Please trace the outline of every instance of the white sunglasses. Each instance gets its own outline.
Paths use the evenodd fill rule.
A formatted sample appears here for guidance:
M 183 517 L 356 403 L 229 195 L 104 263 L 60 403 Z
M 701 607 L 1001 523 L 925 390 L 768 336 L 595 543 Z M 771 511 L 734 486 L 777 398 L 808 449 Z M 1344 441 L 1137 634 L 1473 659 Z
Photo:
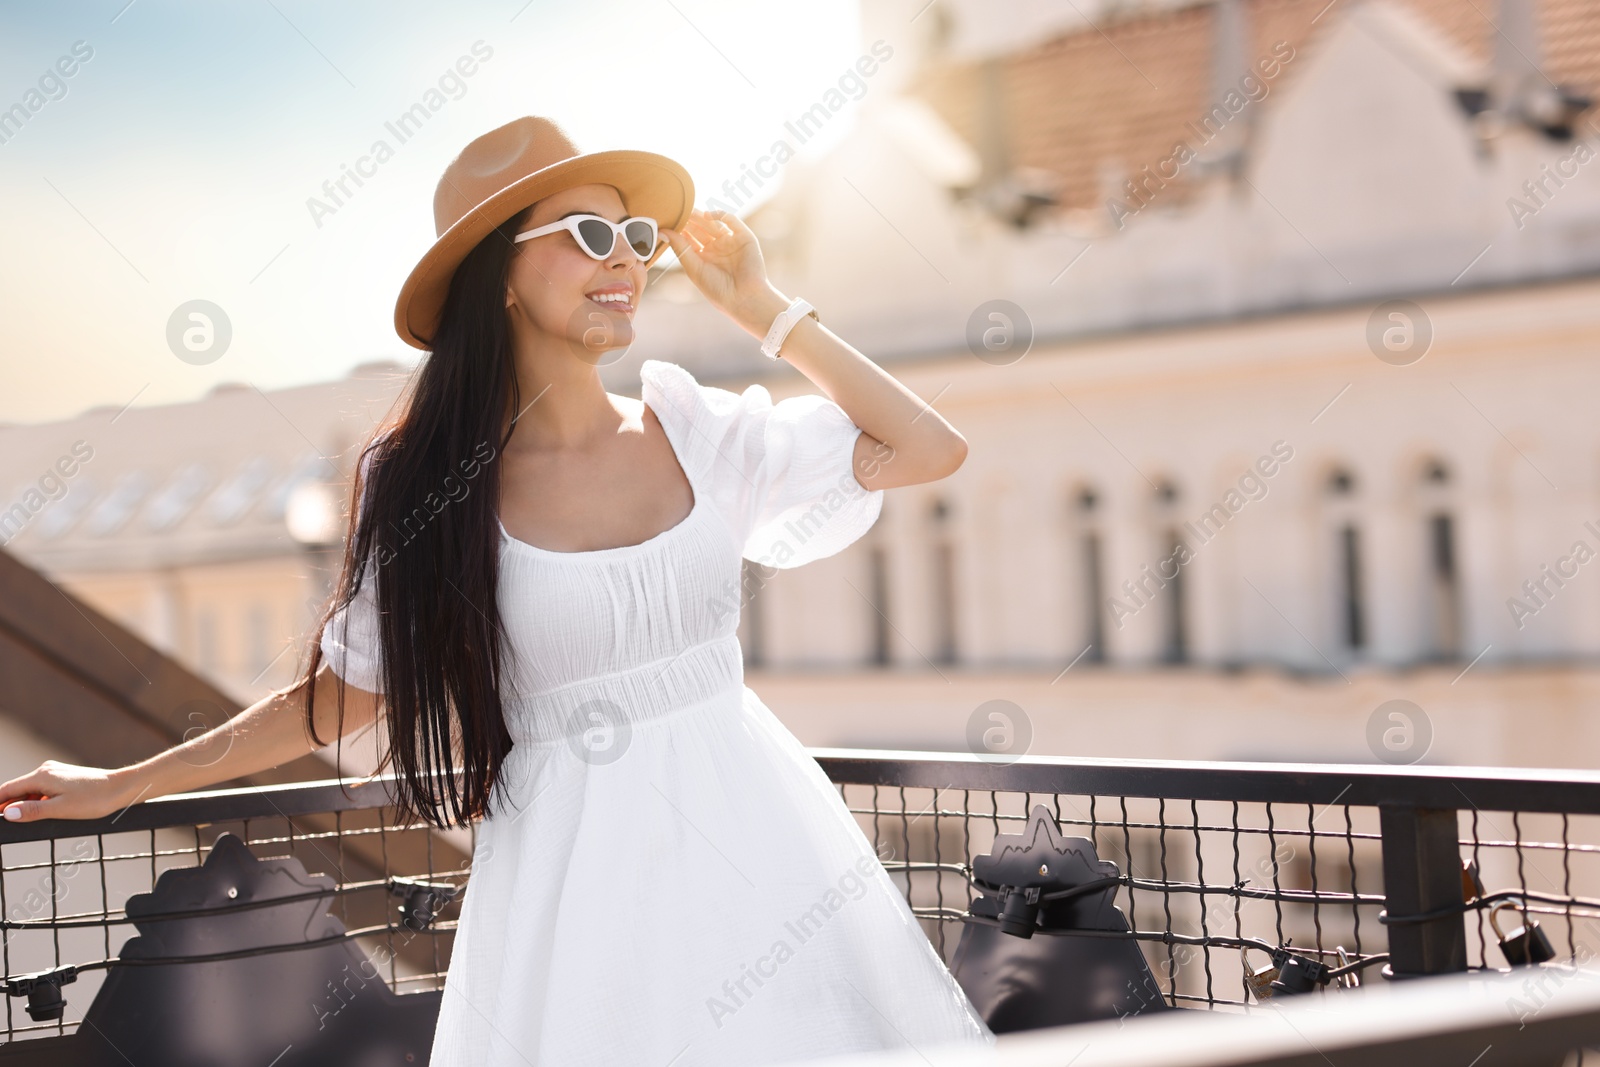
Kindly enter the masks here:
M 544 235 L 564 230 L 572 233 L 580 248 L 594 260 L 607 260 L 613 252 L 617 236 L 621 235 L 623 239 L 640 260 L 646 260 L 655 252 L 658 242 L 658 228 L 656 219 L 643 216 L 628 217 L 618 224 L 595 214 L 576 214 L 538 228 L 520 233 L 514 238 L 514 242 L 520 242 Z

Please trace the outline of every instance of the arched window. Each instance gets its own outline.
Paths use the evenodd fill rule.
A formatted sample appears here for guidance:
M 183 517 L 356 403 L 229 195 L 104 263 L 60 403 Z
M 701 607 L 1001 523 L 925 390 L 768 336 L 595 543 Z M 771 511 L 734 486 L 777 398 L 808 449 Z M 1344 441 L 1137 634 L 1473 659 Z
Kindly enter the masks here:
M 1158 591 L 1162 629 L 1160 660 L 1166 663 L 1188 662 L 1189 654 L 1185 577 L 1181 561 L 1187 557 L 1187 547 L 1181 536 L 1176 512 L 1179 495 L 1177 488 L 1169 481 L 1163 480 L 1157 485 L 1154 497 L 1156 543 L 1159 555 L 1155 570 L 1166 584 Z
M 887 545 L 890 537 L 885 531 L 894 528 L 889 516 L 892 508 L 897 506 L 886 500 L 883 505 L 879 520 L 864 538 L 866 577 L 862 592 L 867 602 L 867 631 L 870 639 L 865 662 L 874 666 L 887 667 L 892 661 L 891 635 L 895 632 L 891 620 L 890 560 Z
M 1104 554 L 1100 518 L 1103 509 L 1101 499 L 1093 488 L 1083 486 L 1069 502 L 1074 521 L 1072 553 L 1078 580 L 1078 600 L 1077 613 L 1081 623 L 1079 630 L 1081 641 L 1071 655 L 1081 655 L 1089 662 L 1105 662 L 1105 627 Z
M 1448 466 L 1438 459 L 1428 459 L 1422 466 L 1417 487 L 1425 543 L 1422 616 L 1423 634 L 1422 647 L 1426 658 L 1445 660 L 1456 659 L 1461 655 L 1460 576 L 1452 479 Z
M 1326 485 L 1334 521 L 1334 543 L 1338 607 L 1338 637 L 1343 648 L 1348 652 L 1359 652 L 1367 648 L 1368 628 L 1364 590 L 1363 542 L 1354 507 L 1356 484 L 1354 476 L 1345 468 L 1337 468 L 1329 474 Z
M 879 666 L 887 666 L 891 660 L 889 608 L 889 564 L 886 550 L 880 543 L 873 543 L 867 549 L 868 593 L 873 610 L 870 622 L 871 646 L 869 652 L 869 663 Z
M 952 663 L 957 659 L 956 577 L 951 514 L 951 505 L 942 496 L 934 499 L 929 510 L 930 528 L 930 596 L 933 615 L 933 658 L 935 662 Z

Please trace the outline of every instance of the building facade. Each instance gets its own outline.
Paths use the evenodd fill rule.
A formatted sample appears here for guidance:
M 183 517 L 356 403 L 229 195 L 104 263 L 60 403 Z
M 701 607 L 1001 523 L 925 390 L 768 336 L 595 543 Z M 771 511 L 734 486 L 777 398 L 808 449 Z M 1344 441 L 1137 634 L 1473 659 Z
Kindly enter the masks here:
M 791 572 L 747 566 L 742 623 L 750 681 L 806 743 L 963 750 L 995 722 L 1027 751 L 1108 756 L 1591 765 L 1600 618 L 1600 435 L 1587 408 L 1600 390 L 1600 199 L 1590 98 L 1600 87 L 1600 12 L 1569 1 L 1261 0 L 1109 5 L 1083 26 L 1026 5 L 1004 26 L 984 5 L 864 2 L 860 92 L 831 93 L 774 132 L 774 151 L 733 176 L 696 175 L 703 205 L 739 210 L 759 235 L 776 285 L 817 305 L 826 326 L 892 371 L 967 436 L 970 457 L 951 479 L 890 492 L 876 528 L 847 551 Z M 291 677 L 327 589 L 328 544 L 291 534 L 291 504 L 342 496 L 355 446 L 400 393 L 399 365 L 269 395 L 226 388 L 193 404 L 89 413 L 57 424 L 0 428 L 11 506 L 6 546 L 248 702 Z M 635 392 L 642 359 L 669 359 L 730 390 L 759 379 L 777 398 L 811 388 L 708 306 L 679 271 L 656 271 L 639 316 L 640 341 L 603 372 L 614 391 Z M 775 151 L 846 115 L 852 130 L 824 155 Z M 1392 700 L 1408 701 L 1406 746 L 1385 748 Z M 68 477 L 57 464 L 80 442 L 97 450 Z

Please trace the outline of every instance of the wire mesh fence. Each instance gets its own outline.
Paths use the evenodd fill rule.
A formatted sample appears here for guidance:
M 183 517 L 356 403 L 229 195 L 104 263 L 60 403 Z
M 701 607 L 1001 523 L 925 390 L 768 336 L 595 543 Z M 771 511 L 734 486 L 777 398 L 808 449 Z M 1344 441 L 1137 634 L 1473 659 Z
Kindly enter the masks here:
M 1379 812 L 1374 807 L 1262 803 L 839 784 L 841 795 L 860 822 L 947 963 L 974 896 L 972 858 L 990 851 L 998 834 L 1017 834 L 1035 805 L 1044 804 L 1065 833 L 1086 838 L 1124 873 L 1115 901 L 1126 915 L 1169 1004 L 1248 1010 L 1263 998 L 1253 995 L 1248 975 L 1270 967 L 1272 950 L 1285 947 L 1326 964 L 1333 980 L 1346 987 L 1372 980 L 1389 959 Z M 1592 959 L 1600 880 L 1600 817 L 1472 810 L 1460 813 L 1463 893 L 1461 913 L 1470 917 L 1467 969 L 1510 968 L 1489 915 L 1493 907 L 1502 933 L 1510 935 L 1531 915 L 1555 952 L 1550 961 L 1580 966 Z M 1511 831 L 1504 835 L 1478 830 L 1503 823 Z
M 1251 805 L 1230 802 L 912 788 L 841 784 L 844 801 L 869 828 L 867 833 L 947 963 L 977 891 L 971 881 L 972 857 L 990 852 L 998 834 L 1018 834 L 1034 805 L 1044 804 L 1064 833 L 1089 839 L 1101 859 L 1113 861 L 1122 873 L 1116 902 L 1126 915 L 1166 998 L 1173 1005 L 1248 1008 L 1253 1002 L 1246 972 L 1268 968 L 1272 950 L 1285 945 L 1328 964 L 1338 978 L 1354 985 L 1367 967 L 1387 962 L 1387 943 L 1379 918 L 1383 905 L 1380 845 L 1375 813 L 1341 806 L 1323 812 L 1313 806 Z
M 151 961 L 118 958 L 127 941 L 140 933 L 129 913 L 130 900 L 152 893 L 162 873 L 200 868 L 224 836 L 235 835 L 257 860 L 295 859 L 308 871 L 328 875 L 332 884 L 305 891 L 344 927 L 335 940 L 355 941 L 372 965 L 367 978 L 379 978 L 396 993 L 442 988 L 478 828 L 443 833 L 426 826 L 399 827 L 378 782 L 344 789 L 324 782 L 265 790 L 232 790 L 160 799 L 128 809 L 112 819 L 89 822 L 54 821 L 0 828 L 0 962 L 5 978 L 5 1041 L 75 1033 L 112 967 L 148 965 Z M 323 991 L 312 1011 L 337 1015 L 349 993 L 342 988 Z M 51 984 L 57 1000 L 53 1017 L 35 1018 L 50 1001 Z M 283 949 L 305 949 L 306 941 L 296 941 Z M 187 916 L 204 914 L 204 907 L 190 907 Z
M 1318 992 L 1418 974 L 1465 970 L 1506 970 L 1528 962 L 1569 969 L 1591 963 L 1600 911 L 1600 813 L 1593 775 L 1567 772 L 1483 772 L 1463 768 L 1459 779 L 1438 770 L 1143 763 L 1123 766 L 1101 761 L 1029 760 L 999 766 L 927 755 L 869 761 L 839 750 L 814 750 L 943 958 L 950 963 L 963 923 L 973 923 L 973 858 L 990 853 L 998 836 L 1019 834 L 1035 806 L 1042 805 L 1064 834 L 1085 839 L 1120 871 L 1114 900 L 1132 927 L 1124 936 L 1139 943 L 1162 998 L 1171 1006 L 1250 1012 L 1273 994 L 1266 984 L 1285 951 L 1310 962 Z M 1480 808 L 1473 797 L 1515 798 L 1527 807 Z M 1080 780 L 1122 787 L 1126 792 L 1075 789 Z M 1458 942 L 1458 951 L 1437 951 L 1440 942 Z M 1433 941 L 1418 950 L 1419 931 Z M 1440 823 L 1455 831 L 1441 840 Z M 1526 1008 L 1537 1010 L 1537 989 Z

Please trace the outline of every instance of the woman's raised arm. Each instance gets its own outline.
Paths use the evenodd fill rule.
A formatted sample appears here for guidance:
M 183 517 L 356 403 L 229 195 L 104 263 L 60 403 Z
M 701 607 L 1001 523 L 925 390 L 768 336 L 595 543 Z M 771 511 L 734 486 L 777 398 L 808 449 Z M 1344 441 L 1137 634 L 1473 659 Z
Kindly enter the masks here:
M 856 440 L 853 464 L 858 483 L 870 491 L 935 481 L 950 475 L 962 465 L 969 449 L 965 438 L 926 402 L 873 361 L 813 319 L 801 317 L 780 349 L 783 357 L 835 402 L 862 431 Z M 695 210 L 681 231 L 663 230 L 689 278 L 710 301 L 753 337 L 761 339 L 790 300 L 769 282 L 757 238 L 743 220 L 731 212 Z
M 28 774 L 0 783 L 0 807 L 9 821 L 102 818 L 143 799 L 195 790 L 276 767 L 332 743 L 338 725 L 337 688 L 345 684 L 344 736 L 375 724 L 382 710 L 379 696 L 346 683 L 325 663 L 316 676 L 316 733 L 322 744 L 313 744 L 306 723 L 304 687 L 271 694 L 216 727 L 137 763 L 114 769 L 87 767 L 47 760 Z

